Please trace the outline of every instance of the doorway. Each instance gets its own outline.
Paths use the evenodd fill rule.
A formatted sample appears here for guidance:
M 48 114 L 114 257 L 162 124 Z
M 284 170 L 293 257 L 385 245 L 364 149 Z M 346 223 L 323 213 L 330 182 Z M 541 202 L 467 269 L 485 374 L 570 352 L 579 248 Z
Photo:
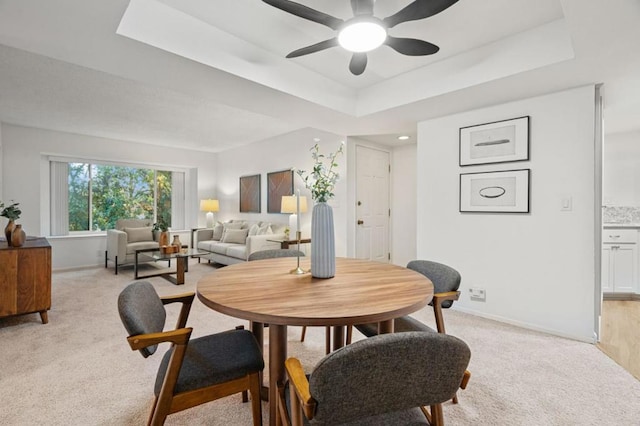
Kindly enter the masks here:
M 389 152 L 363 146 L 356 145 L 356 258 L 383 262 L 388 263 L 390 260 L 389 241 L 390 217 L 390 156 Z

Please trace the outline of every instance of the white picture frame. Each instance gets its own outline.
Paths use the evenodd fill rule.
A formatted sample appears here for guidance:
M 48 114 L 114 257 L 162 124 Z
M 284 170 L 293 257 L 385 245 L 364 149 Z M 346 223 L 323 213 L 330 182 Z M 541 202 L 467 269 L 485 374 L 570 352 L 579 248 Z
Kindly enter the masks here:
M 530 189 L 530 169 L 483 172 L 460 174 L 460 212 L 508 213 L 530 213 L 530 207 L 529 193 Z
M 459 129 L 459 165 L 463 166 L 522 161 L 529 160 L 529 116 L 522 117 L 465 127 Z

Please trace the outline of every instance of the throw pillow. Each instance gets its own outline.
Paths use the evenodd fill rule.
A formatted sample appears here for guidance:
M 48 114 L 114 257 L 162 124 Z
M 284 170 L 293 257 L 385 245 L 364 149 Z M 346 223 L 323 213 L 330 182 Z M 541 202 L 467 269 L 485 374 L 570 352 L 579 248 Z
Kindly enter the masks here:
M 227 229 L 225 232 L 221 241 L 223 243 L 228 243 L 245 244 L 247 237 L 248 233 L 248 229 Z
M 129 243 L 138 242 L 153 241 L 153 227 L 147 227 L 129 228 L 125 227 L 123 230 L 127 235 L 127 242 Z
M 217 222 L 213 229 L 213 235 L 212 239 L 218 241 L 222 238 L 222 236 L 224 228 L 223 224 L 221 222 Z
M 248 236 L 252 236 L 257 235 L 258 229 L 259 231 L 259 226 L 256 224 L 255 224 L 250 227 L 248 232 Z
M 222 234 L 220 240 L 222 241 L 227 230 L 237 229 L 241 229 L 243 222 L 227 222 L 223 223 L 223 229 Z
M 273 234 L 270 224 L 265 224 L 267 225 L 260 226 L 258 230 L 256 235 L 266 235 Z

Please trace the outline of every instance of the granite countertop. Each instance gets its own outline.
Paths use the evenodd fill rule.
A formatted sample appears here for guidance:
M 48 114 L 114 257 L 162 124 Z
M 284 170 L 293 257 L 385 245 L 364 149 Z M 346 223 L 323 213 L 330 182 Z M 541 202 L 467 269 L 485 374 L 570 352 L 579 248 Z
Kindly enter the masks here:
M 640 223 L 603 223 L 603 228 L 640 228 Z

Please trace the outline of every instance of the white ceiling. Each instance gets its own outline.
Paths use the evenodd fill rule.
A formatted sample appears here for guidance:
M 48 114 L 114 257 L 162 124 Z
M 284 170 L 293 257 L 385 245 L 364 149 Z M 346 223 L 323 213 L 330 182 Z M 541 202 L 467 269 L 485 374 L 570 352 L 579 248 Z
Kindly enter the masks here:
M 604 83 L 606 128 L 609 133 L 640 130 L 640 2 L 636 0 L 461 0 L 442 13 L 428 19 L 401 24 L 389 31 L 393 36 L 421 38 L 436 44 L 442 49 L 431 57 L 405 57 L 385 46 L 370 54 L 365 74 L 354 77 L 348 70 L 349 55 L 338 47 L 295 59 L 283 58 L 290 51 L 334 36 L 333 30 L 286 13 L 257 0 L 12 0 L 0 0 L 0 121 L 10 123 L 147 143 L 217 151 L 302 129 L 317 129 L 347 136 L 358 136 L 384 143 L 395 143 L 398 133 L 415 134 L 416 122 L 429 118 L 587 84 Z M 352 16 L 348 0 L 298 0 L 306 5 L 345 20 Z M 409 4 L 410 0 L 377 0 L 374 15 L 387 17 Z

